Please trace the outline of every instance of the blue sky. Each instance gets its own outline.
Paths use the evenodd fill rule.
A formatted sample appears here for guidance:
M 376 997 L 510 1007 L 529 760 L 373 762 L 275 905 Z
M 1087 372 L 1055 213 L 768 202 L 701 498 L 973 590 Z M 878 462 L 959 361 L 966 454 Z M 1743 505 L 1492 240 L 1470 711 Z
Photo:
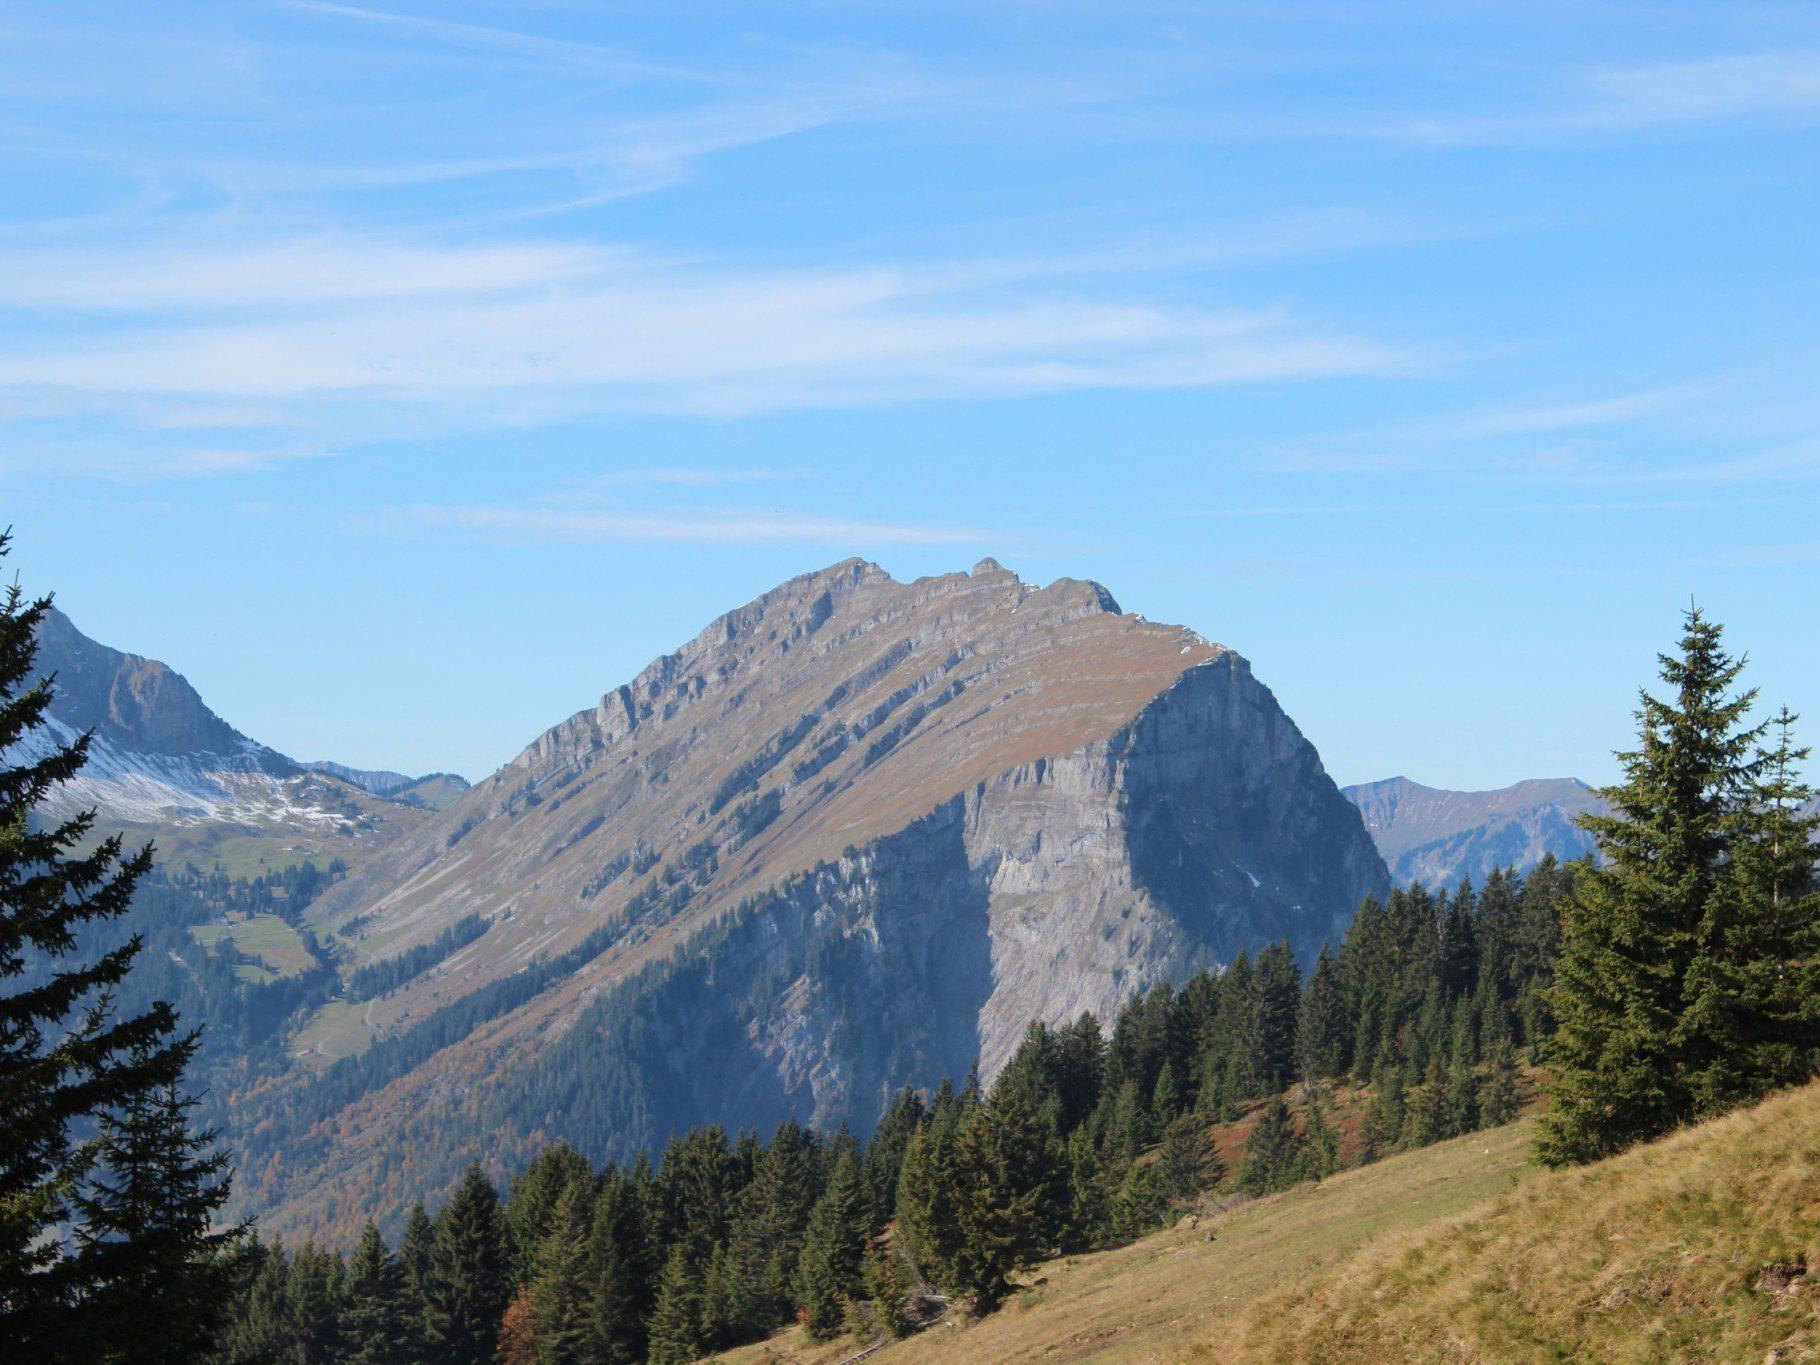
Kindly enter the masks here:
M 1729 624 L 1767 695 L 1820 718 L 1820 231 L 1820 10 L 1796 4 L 581 3 L 27 3 L 0 4 L 0 508 L 17 529 L 13 566 L 100 640 L 172 661 L 233 724 L 297 756 L 477 776 L 723 611 L 789 575 L 859 553 L 903 577 L 962 568 L 990 553 L 1033 580 L 1093 576 L 1150 618 L 1183 622 L 1246 653 L 1344 782 L 1400 773 L 1443 786 L 1490 786 L 1537 774 L 1607 777 L 1639 685 L 1691 595 Z

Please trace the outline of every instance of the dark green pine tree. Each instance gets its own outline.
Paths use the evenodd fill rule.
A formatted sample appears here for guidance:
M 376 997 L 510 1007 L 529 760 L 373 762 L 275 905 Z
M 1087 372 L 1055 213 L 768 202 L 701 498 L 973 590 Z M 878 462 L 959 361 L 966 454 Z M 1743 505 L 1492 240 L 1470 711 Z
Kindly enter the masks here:
M 953 1105 L 935 1110 L 929 1122 L 916 1132 L 907 1145 L 898 1185 L 897 1219 L 899 1236 L 912 1269 L 922 1284 L 946 1287 L 952 1284 L 961 1244 L 959 1209 L 961 1194 L 955 1158 L 956 1134 L 959 1112 Z
M 103 1266 L 76 1253 L 59 1231 L 72 1215 L 69 1200 L 95 1153 L 74 1135 L 107 1111 L 178 1081 L 188 1053 L 176 1036 L 174 1013 L 162 1002 L 135 1018 L 115 1018 L 105 992 L 124 978 L 140 948 L 136 937 L 89 963 L 71 961 L 79 926 L 121 916 L 151 863 L 151 847 L 125 857 L 121 839 L 111 836 L 84 853 L 95 812 L 35 825 L 29 816 L 52 792 L 75 776 L 87 760 L 88 736 L 67 745 L 47 741 L 43 729 L 53 690 L 47 681 L 31 682 L 39 627 L 50 607 L 50 598 L 27 602 L 16 584 L 0 596 L 0 768 L 0 1338 L 18 1359 L 81 1358 L 93 1321 L 82 1301 L 96 1292 Z M 0 558 L 10 538 L 0 534 Z
M 93 1148 L 97 1161 L 75 1196 L 77 1259 L 90 1286 L 88 1301 L 106 1308 L 85 1315 L 92 1330 L 89 1360 L 186 1362 L 208 1353 L 224 1331 L 234 1289 L 242 1274 L 237 1253 L 247 1225 L 212 1230 L 212 1221 L 228 1197 L 226 1155 L 214 1149 L 214 1132 L 192 1132 L 188 1118 L 196 1102 L 170 1082 L 155 1092 L 136 1092 L 103 1115 Z M 133 1065 L 155 1067 L 154 1048 L 142 1044 L 132 1055 Z M 186 1060 L 196 1044 L 194 1034 L 177 1042 L 179 1053 Z
M 911 1289 L 903 1263 L 881 1239 L 868 1246 L 861 1273 L 861 1288 L 872 1309 L 872 1318 L 877 1327 L 890 1337 L 899 1338 L 909 1335 L 915 1325 L 907 1310 L 907 1299 Z
M 1156 1162 L 1163 1189 L 1170 1202 L 1184 1205 L 1201 1191 L 1217 1181 L 1225 1173 L 1219 1168 L 1217 1154 L 1208 1142 L 1207 1124 L 1204 1118 L 1191 1114 L 1177 1117 L 1165 1127 Z
M 454 1194 L 437 1218 L 427 1298 L 429 1337 L 437 1359 L 453 1365 L 480 1365 L 493 1359 L 501 1318 L 511 1295 L 505 1229 L 496 1192 L 477 1164 L 469 1166 Z
M 1067 1141 L 1068 1179 L 1070 1207 L 1061 1249 L 1070 1252 L 1091 1250 L 1101 1245 L 1110 1233 L 1110 1202 L 1113 1190 L 1106 1165 L 1090 1132 L 1084 1125 L 1073 1132 Z
M 1802 813 L 1813 793 L 1796 771 L 1809 752 L 1793 743 L 1794 716 L 1785 709 L 1773 720 L 1775 743 L 1762 757 L 1748 797 L 1737 812 L 1730 861 L 1699 932 L 1699 951 L 1689 975 L 1688 1004 L 1678 1028 L 1680 1049 L 1688 1060 L 1688 1083 L 1696 1116 L 1710 1116 L 1812 1076 L 1820 1062 L 1820 888 L 1816 888 L 1816 834 L 1820 819 Z
M 235 1297 L 228 1327 L 219 1343 L 216 1359 L 235 1364 L 291 1360 L 291 1321 L 288 1297 L 289 1264 L 280 1243 L 262 1244 L 255 1236 L 248 1245 L 244 1268 L 247 1276 Z
M 1487 1127 L 1501 1126 L 1514 1120 L 1519 1112 L 1519 1075 L 1513 1050 L 1508 1042 L 1501 1042 L 1493 1050 L 1480 1105 L 1482 1124 Z
M 1022 1087 L 998 1091 L 967 1115 L 958 1137 L 956 1157 L 960 1243 L 954 1269 L 955 1287 L 973 1297 L 976 1312 L 990 1311 L 1010 1292 L 1010 1276 L 1052 1252 L 1059 1242 L 1069 1207 L 1065 1158 L 1049 1117 L 1038 1110 Z
M 1395 1150 L 1400 1143 L 1408 1118 L 1408 1098 L 1400 1067 L 1388 1064 L 1379 1068 L 1363 1127 L 1363 1160 L 1375 1160 Z
M 821 1155 L 814 1135 L 794 1121 L 785 1121 L 759 1156 L 750 1182 L 741 1193 L 731 1239 L 733 1294 L 738 1311 L 731 1314 L 730 1329 L 741 1334 L 765 1334 L 791 1317 L 795 1279 L 811 1217 L 822 1189 Z M 869 1147 L 861 1174 L 867 1201 L 862 1218 L 869 1232 L 874 1220 L 874 1201 L 888 1187 L 895 1198 L 897 1171 L 880 1169 Z M 886 1132 L 883 1142 L 896 1145 L 897 1135 Z M 893 1112 L 908 1113 L 900 1101 Z
M 1289 1085 L 1299 1072 L 1297 1053 L 1297 1028 L 1300 1011 L 1301 972 L 1286 941 L 1268 945 L 1257 957 L 1253 970 L 1257 1000 L 1257 1040 L 1255 1056 L 1257 1083 L 1263 1093 L 1277 1092 Z
M 590 1306 L 592 1347 L 595 1358 L 609 1365 L 633 1365 L 644 1358 L 646 1350 L 645 1321 L 651 1307 L 654 1289 L 649 1239 L 641 1185 L 614 1167 L 603 1174 L 593 1211 L 590 1238 Z
M 434 1243 L 434 1225 L 420 1201 L 411 1207 L 396 1252 L 403 1281 L 403 1311 L 408 1329 L 413 1339 L 420 1342 L 427 1338 L 427 1307 Z
M 1280 1095 L 1266 1103 L 1248 1137 L 1238 1179 L 1241 1188 L 1253 1194 L 1262 1194 L 1285 1188 L 1299 1178 L 1302 1149 L 1302 1137 L 1288 1108 Z
M 540 1150 L 520 1176 L 514 1180 L 502 1210 L 509 1239 L 513 1287 L 526 1285 L 534 1272 L 534 1265 L 561 1199 L 571 1184 L 585 1185 L 584 1197 L 591 1196 L 594 1173 L 589 1161 L 567 1143 L 557 1142 Z
M 850 1152 L 839 1156 L 826 1189 L 812 1211 L 802 1248 L 795 1284 L 796 1299 L 804 1325 L 812 1336 L 825 1339 L 837 1335 L 843 1325 L 845 1302 L 859 1291 L 862 1264 L 869 1238 L 868 1207 L 857 1164 Z
M 557 1203 L 545 1221 L 546 1230 L 531 1267 L 528 1294 L 537 1365 L 575 1365 L 594 1360 L 592 1337 L 590 1246 L 593 1198 L 591 1174 L 588 1180 L 570 1180 L 564 1184 Z
M 1303 995 L 1297 1038 L 1301 1069 L 1311 1080 L 1332 1078 L 1344 1074 L 1350 1066 L 1352 1023 L 1349 1014 L 1347 995 L 1339 969 L 1327 945 L 1323 944 Z
M 672 1249 L 659 1279 L 655 1304 L 650 1318 L 648 1359 L 651 1365 L 684 1365 L 699 1358 L 706 1343 L 703 1325 L 703 1299 L 700 1272 L 691 1264 L 686 1246 L 679 1244 Z
M 1110 1220 L 1114 1236 L 1126 1240 L 1133 1239 L 1156 1227 L 1161 1220 L 1168 1205 L 1168 1194 L 1161 1171 L 1156 1162 L 1137 1162 L 1129 1166 L 1111 1199 Z
M 344 1355 L 340 1331 L 344 1275 L 344 1268 L 339 1256 L 316 1247 L 313 1243 L 305 1243 L 290 1261 L 286 1292 L 288 1327 L 286 1336 L 288 1360 L 296 1365 L 338 1365 Z
M 1593 1160 L 1669 1130 L 1698 1113 L 1688 1038 L 1680 1026 L 1691 1006 L 1690 975 L 1731 854 L 1740 802 L 1750 791 L 1761 729 L 1743 726 L 1756 693 L 1733 691 L 1744 664 L 1724 652 L 1721 629 L 1695 608 L 1687 612 L 1678 656 L 1661 655 L 1661 676 L 1674 692 L 1666 702 L 1644 692 L 1638 709 L 1639 747 L 1619 754 L 1625 781 L 1602 791 L 1611 813 L 1581 817 L 1597 843 L 1604 862 L 1579 868 L 1562 910 L 1563 937 L 1553 998 L 1558 1030 L 1550 1048 L 1554 1075 L 1536 1146 L 1543 1163 L 1556 1166 Z
M 408 1311 L 408 1293 L 404 1270 L 397 1258 L 389 1252 L 376 1226 L 370 1220 L 364 1227 L 355 1252 L 346 1270 L 339 1332 L 345 1359 L 351 1365 L 412 1365 L 420 1344 Z
M 1325 1179 L 1340 1168 L 1339 1134 L 1328 1119 L 1326 1098 L 1317 1084 L 1311 1084 L 1309 1101 L 1301 1133 L 1301 1150 L 1297 1178 L 1317 1181 Z

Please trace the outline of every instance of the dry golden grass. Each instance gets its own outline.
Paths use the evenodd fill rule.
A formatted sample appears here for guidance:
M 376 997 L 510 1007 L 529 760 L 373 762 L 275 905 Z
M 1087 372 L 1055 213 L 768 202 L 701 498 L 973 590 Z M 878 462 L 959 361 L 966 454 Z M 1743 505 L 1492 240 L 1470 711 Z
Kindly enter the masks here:
M 1820 1265 L 1820 1085 L 1813 1085 L 1587 1168 L 1539 1175 L 1483 1211 L 1374 1249 L 1311 1288 L 1289 1289 L 1254 1303 L 1209 1352 L 1209 1359 L 1333 1361 L 1755 1361 L 1820 1359 L 1820 1286 L 1793 1269 Z

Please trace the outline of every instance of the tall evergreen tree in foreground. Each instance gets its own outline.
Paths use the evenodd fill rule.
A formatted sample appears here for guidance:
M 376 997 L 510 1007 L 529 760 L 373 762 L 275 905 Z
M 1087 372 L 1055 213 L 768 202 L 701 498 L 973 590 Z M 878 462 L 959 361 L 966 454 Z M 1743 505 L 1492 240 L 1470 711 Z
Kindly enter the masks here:
M 1790 804 L 1801 792 L 1790 771 L 1800 756 L 1784 735 L 1778 752 L 1762 752 L 1763 727 L 1745 724 L 1756 692 L 1735 690 L 1744 664 L 1724 651 L 1721 628 L 1695 608 L 1688 610 L 1677 656 L 1661 655 L 1661 676 L 1673 691 L 1667 700 L 1641 695 L 1638 747 L 1619 754 L 1625 781 L 1604 790 L 1610 814 L 1582 817 L 1604 856 L 1602 864 L 1578 869 L 1562 910 L 1562 942 L 1552 1003 L 1558 1026 L 1551 1053 L 1556 1072 L 1538 1143 L 1540 1157 L 1552 1166 L 1594 1160 L 1812 1071 L 1814 1005 L 1796 1000 L 1781 983 L 1811 982 L 1813 942 L 1812 851 Z
M 221 1335 L 243 1264 L 235 1252 L 247 1225 L 214 1230 L 214 1219 L 227 1198 L 227 1155 L 214 1149 L 215 1133 L 190 1129 L 189 1114 L 196 1104 L 173 1081 L 152 1092 L 135 1093 L 102 1117 L 94 1147 L 98 1161 L 73 1198 L 76 1245 L 94 1280 L 84 1299 L 92 1359 L 187 1362 L 207 1353 Z M 135 1049 L 134 1062 L 151 1065 L 150 1046 Z M 193 1035 L 179 1042 L 179 1051 L 186 1060 L 195 1042 Z
M 0 595 L 0 753 L 10 757 L 0 768 L 0 1337 L 17 1359 L 109 1358 L 114 1348 L 95 1336 L 109 1310 L 94 1300 L 130 1277 L 134 1295 L 106 1325 L 106 1334 L 152 1333 L 190 1290 L 189 1269 L 208 1249 L 193 1240 L 200 1230 L 187 1213 L 164 1219 L 129 1207 L 145 1170 L 112 1170 L 114 1160 L 137 1162 L 142 1148 L 169 1139 L 174 1116 L 154 1099 L 177 1085 L 193 1044 L 177 1036 L 174 1013 L 163 1002 L 133 1017 L 118 1017 L 108 992 L 125 977 L 140 947 L 135 937 L 90 962 L 73 960 L 80 926 L 121 916 L 152 860 L 149 846 L 129 856 L 116 835 L 79 854 L 96 821 L 92 810 L 59 822 L 33 823 L 32 812 L 86 763 L 89 736 L 62 745 L 44 730 L 53 689 L 48 681 L 30 682 L 40 628 L 51 599 L 26 600 L 16 584 Z M 77 1239 L 63 1237 L 86 1187 L 95 1212 L 116 1211 L 125 1222 Z M 134 1221 L 147 1215 L 159 1230 L 157 1248 L 145 1243 Z M 131 1190 L 122 1205 L 112 1191 Z M 0 558 L 10 538 L 0 534 Z

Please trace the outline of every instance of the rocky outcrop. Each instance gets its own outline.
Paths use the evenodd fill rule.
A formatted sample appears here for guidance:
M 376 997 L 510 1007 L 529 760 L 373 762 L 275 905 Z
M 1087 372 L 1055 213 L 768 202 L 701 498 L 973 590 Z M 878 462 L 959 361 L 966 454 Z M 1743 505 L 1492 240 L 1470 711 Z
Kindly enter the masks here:
M 857 560 L 793 580 L 729 615 L 566 721 L 321 899 L 310 911 L 316 928 L 373 958 L 403 952 L 477 913 L 488 932 L 366 1011 L 360 1099 L 316 1114 L 326 1159 L 275 1199 L 331 1207 L 339 1181 L 413 1146 L 425 1184 L 452 1175 L 459 1153 L 448 1136 L 484 1130 L 501 1151 L 560 1135 L 595 1155 L 626 1155 L 691 1122 L 763 1126 L 787 1115 L 868 1129 L 891 1090 L 1004 1063 L 1028 1021 L 1110 1013 L 1135 992 L 1282 937 L 1308 954 L 1389 878 L 1356 812 L 1324 773 L 1317 754 L 1238 655 L 1187 630 L 1124 614 L 1103 587 L 1068 579 L 1037 589 L 988 559 L 971 572 L 901 583 Z
M 1576 779 L 1533 779 L 1492 791 L 1460 792 L 1425 787 L 1402 776 L 1343 789 L 1358 809 L 1398 884 L 1420 883 L 1433 888 L 1453 887 L 1468 877 L 1480 885 L 1495 867 L 1526 871 L 1547 855 L 1566 861 L 1592 852 L 1593 839 L 1575 823 L 1580 814 L 1604 810 L 1603 802 L 1591 788 Z

